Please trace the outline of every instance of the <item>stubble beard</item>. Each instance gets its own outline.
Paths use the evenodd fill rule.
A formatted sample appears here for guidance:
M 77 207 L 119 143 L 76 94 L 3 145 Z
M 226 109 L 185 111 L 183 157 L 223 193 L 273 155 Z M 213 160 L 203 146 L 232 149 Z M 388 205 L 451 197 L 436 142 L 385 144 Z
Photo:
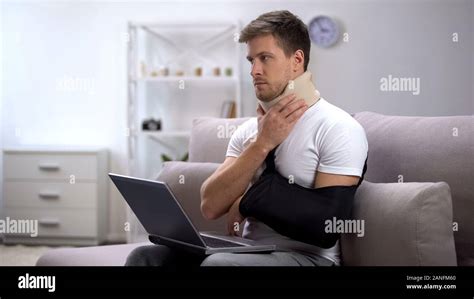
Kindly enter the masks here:
M 276 89 L 272 89 L 267 83 L 267 86 L 266 86 L 269 90 L 265 93 L 256 94 L 257 99 L 263 102 L 269 102 L 276 98 L 284 92 L 284 90 L 288 83 L 291 77 L 290 76 L 288 71 L 286 71 L 285 74 L 285 79 L 281 81 Z

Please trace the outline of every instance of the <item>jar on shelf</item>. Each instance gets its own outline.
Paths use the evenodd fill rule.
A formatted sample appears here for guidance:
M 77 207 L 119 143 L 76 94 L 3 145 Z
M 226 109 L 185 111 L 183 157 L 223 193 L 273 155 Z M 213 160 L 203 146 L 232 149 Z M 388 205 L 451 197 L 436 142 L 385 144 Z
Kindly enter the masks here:
M 169 68 L 165 66 L 160 66 L 159 71 L 159 75 L 162 76 L 168 76 L 169 74 Z
M 152 70 L 150 73 L 150 77 L 157 77 L 158 76 L 158 72 L 156 70 Z
M 195 70 L 195 76 L 201 77 L 203 72 L 203 71 L 202 67 L 196 67 Z

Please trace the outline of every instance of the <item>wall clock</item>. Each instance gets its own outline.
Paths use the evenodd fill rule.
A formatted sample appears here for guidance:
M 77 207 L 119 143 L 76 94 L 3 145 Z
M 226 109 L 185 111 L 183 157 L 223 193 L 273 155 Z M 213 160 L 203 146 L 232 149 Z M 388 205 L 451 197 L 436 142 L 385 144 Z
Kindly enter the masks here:
M 309 34 L 312 42 L 321 47 L 326 48 L 333 46 L 337 42 L 339 38 L 339 28 L 336 22 L 331 18 L 327 16 L 322 15 L 316 17 L 311 20 L 308 26 Z

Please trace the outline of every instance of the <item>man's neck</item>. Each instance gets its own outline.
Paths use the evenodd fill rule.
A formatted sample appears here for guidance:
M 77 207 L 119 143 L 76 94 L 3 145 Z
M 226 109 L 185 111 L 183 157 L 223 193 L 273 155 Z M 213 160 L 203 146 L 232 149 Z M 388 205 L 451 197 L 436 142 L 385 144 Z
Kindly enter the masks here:
M 304 99 L 308 106 L 309 107 L 315 104 L 320 98 L 320 93 L 315 87 L 312 81 L 312 76 L 311 72 L 307 71 L 302 74 L 294 79 L 295 80 L 290 80 L 288 84 L 281 95 L 270 101 L 265 102 L 259 100 L 259 104 L 261 105 L 265 112 L 269 110 L 272 106 L 279 102 L 282 98 L 292 93 L 295 93 L 297 99 Z

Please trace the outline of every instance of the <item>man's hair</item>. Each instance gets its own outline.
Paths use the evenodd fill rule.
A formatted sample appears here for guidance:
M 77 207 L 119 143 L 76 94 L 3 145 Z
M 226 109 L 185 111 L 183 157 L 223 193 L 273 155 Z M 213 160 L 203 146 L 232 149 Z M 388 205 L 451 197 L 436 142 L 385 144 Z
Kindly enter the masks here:
M 280 11 L 273 11 L 261 15 L 256 19 L 250 22 L 240 33 L 239 42 L 246 43 L 255 37 L 270 34 L 272 34 L 276 40 L 279 47 L 282 48 L 286 56 L 289 57 L 296 51 L 300 49 L 304 52 L 304 71 L 306 71 L 309 62 L 310 52 L 310 40 L 307 27 L 299 18 L 287 10 L 282 10 Z

